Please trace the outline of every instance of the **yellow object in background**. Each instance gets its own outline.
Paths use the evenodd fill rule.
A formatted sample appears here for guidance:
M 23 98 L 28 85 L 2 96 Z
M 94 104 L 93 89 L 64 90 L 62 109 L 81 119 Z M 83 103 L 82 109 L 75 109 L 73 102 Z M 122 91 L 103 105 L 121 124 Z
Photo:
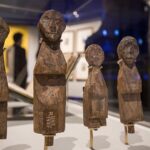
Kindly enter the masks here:
M 26 49 L 27 52 L 28 48 L 28 44 L 29 34 L 28 27 L 24 26 L 17 26 L 13 25 L 11 26 L 10 24 L 9 28 L 10 26 L 10 32 L 5 42 L 5 46 L 3 47 L 7 48 L 14 44 L 13 37 L 14 34 L 18 32 L 22 33 L 23 35 L 22 43 L 22 47 Z
M 10 32 L 5 42 L 4 48 L 6 48 L 6 49 L 14 44 L 13 35 L 18 32 L 22 33 L 23 34 L 22 43 L 22 47 L 26 49 L 26 55 L 27 57 L 28 50 L 29 36 L 29 31 L 27 26 L 19 26 L 12 25 L 8 26 L 10 27 Z M 4 57 L 5 63 L 6 61 L 6 50 L 4 53 Z M 5 64 L 6 71 L 7 73 L 8 69 L 6 65 L 6 63 Z

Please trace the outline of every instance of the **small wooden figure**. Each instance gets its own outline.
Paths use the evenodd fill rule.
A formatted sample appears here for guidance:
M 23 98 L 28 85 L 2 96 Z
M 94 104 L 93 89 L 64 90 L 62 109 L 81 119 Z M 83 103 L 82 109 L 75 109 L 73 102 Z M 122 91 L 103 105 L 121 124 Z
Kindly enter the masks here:
M 121 122 L 125 125 L 125 144 L 128 144 L 128 133 L 134 133 L 134 123 L 138 121 L 142 121 L 143 119 L 143 112 L 141 100 L 142 84 L 141 78 L 137 69 L 136 64 L 135 66 L 136 59 L 139 53 L 139 48 L 135 38 L 130 36 L 127 36 L 123 38 L 119 44 L 118 47 L 117 51 L 119 59 L 118 63 L 120 68 L 119 67 L 118 79 L 118 83 L 117 88 L 118 92 L 119 106 L 120 118 Z
M 88 78 L 85 85 L 84 89 L 83 98 L 83 111 L 84 125 L 88 127 L 90 130 L 90 148 L 94 149 L 93 148 L 93 129 L 97 129 L 101 127 L 106 125 L 106 119 L 108 115 L 108 92 L 106 84 L 102 74 L 101 71 L 102 66 L 101 66 L 104 60 L 104 53 L 102 49 L 99 45 L 93 44 L 92 44 L 86 49 L 85 56 L 87 61 L 89 65 L 89 71 Z
M 66 94 L 66 76 L 65 78 L 67 66 L 63 53 L 60 49 L 61 36 L 66 26 L 62 15 L 58 12 L 54 10 L 47 10 L 41 17 L 38 25 L 42 38 L 38 56 L 36 64 L 34 70 L 34 131 L 37 133 L 43 134 L 45 137 L 45 149 L 49 146 L 53 146 L 53 139 L 56 133 L 63 132 L 65 129 L 65 116 Z
M 7 102 L 9 97 L 7 96 L 9 96 L 8 89 L 8 85 L 6 75 L 4 63 L 3 52 L 4 50 L 3 49 L 5 40 L 7 37 L 9 33 L 9 28 L 5 21 L 0 17 L 0 139 L 6 139 L 7 135 Z

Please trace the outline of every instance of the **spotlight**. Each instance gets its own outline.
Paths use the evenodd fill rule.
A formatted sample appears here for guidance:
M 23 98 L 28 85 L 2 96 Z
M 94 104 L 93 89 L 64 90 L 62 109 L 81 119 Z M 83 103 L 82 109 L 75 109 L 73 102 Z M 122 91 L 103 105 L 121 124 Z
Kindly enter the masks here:
M 74 11 L 73 14 L 76 18 L 79 18 L 79 15 L 77 11 Z
M 141 45 L 143 44 L 143 39 L 141 38 L 138 39 L 138 44 Z
M 120 33 L 118 29 L 115 29 L 114 31 L 114 35 L 117 36 L 119 36 Z
M 108 34 L 108 32 L 105 28 L 103 31 L 102 29 L 102 34 L 103 36 L 107 36 Z

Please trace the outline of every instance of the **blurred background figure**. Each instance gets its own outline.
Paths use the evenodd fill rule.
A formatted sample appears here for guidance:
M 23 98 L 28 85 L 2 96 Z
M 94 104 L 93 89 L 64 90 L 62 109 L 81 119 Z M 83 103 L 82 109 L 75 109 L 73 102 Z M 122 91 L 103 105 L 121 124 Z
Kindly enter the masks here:
M 27 62 L 26 58 L 25 49 L 21 47 L 23 35 L 22 33 L 18 32 L 13 35 L 14 44 L 10 47 L 8 48 L 6 52 L 6 56 L 8 71 L 8 81 L 11 82 L 12 82 L 23 88 L 27 87 L 26 86 L 27 72 Z

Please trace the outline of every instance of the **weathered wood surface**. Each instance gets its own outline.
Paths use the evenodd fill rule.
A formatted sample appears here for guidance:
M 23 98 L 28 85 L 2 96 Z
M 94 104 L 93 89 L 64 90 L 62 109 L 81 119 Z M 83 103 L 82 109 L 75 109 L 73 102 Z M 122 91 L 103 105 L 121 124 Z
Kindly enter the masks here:
M 42 134 L 48 136 L 50 135 L 51 137 L 55 135 L 55 134 L 59 132 L 63 132 L 65 128 L 65 116 L 66 94 L 66 80 L 65 76 L 67 68 L 67 65 L 64 57 L 60 49 L 61 35 L 65 28 L 64 20 L 63 19 L 62 15 L 58 12 L 53 10 L 49 10 L 44 13 L 41 18 L 39 22 L 39 29 L 42 36 L 42 41 L 40 47 L 38 56 L 36 64 L 34 70 L 34 132 Z
M 122 39 L 118 46 L 118 50 L 117 48 L 119 59 L 119 64 L 118 83 L 117 87 L 118 93 L 119 107 L 120 115 L 120 119 L 122 123 L 127 124 L 133 124 L 138 121 L 142 121 L 143 119 L 143 112 L 141 100 L 142 84 L 141 78 L 137 69 L 136 64 L 135 66 L 136 59 L 139 53 L 139 48 L 135 39 L 135 38 L 128 36 Z M 129 127 L 129 132 L 135 132 L 134 131 L 134 127 Z
M 0 102 L 0 139 L 6 139 L 7 135 L 7 102 Z
M 101 64 L 103 63 L 104 59 L 104 53 L 101 47 L 95 44 L 93 44 L 89 46 L 86 51 L 85 54 L 86 59 L 89 65 L 89 73 L 88 78 L 85 85 L 84 89 L 83 104 L 83 111 L 84 125 L 88 127 L 89 128 L 98 128 L 101 126 L 105 126 L 106 124 L 106 119 L 108 115 L 108 92 L 107 87 L 102 74 L 101 71 Z
M 3 52 L 3 48 L 5 40 L 7 37 L 9 32 L 9 28 L 5 21 L 1 18 L 0 19 L 0 139 L 5 139 L 7 135 L 7 109 L 8 93 L 8 85 L 6 75 L 4 63 Z

